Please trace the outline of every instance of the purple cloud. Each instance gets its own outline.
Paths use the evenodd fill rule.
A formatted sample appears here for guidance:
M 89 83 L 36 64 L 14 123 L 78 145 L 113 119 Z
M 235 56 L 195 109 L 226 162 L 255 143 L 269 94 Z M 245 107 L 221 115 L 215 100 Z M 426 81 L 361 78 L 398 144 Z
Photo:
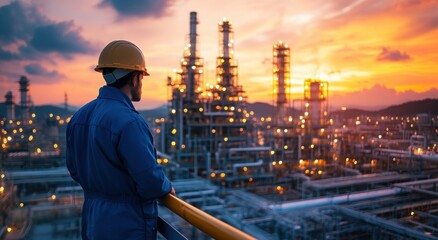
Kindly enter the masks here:
M 162 0 L 158 1 L 154 0 L 127 0 L 129 1 L 123 0 L 103 0 L 98 6 L 109 6 L 113 8 L 117 13 L 121 17 L 159 17 L 164 15 L 167 11 L 169 6 L 171 6 L 174 0 Z
M 50 78 L 58 78 L 65 77 L 57 71 L 56 70 L 50 71 L 46 69 L 42 66 L 39 64 L 29 64 L 24 67 L 25 71 L 30 75 L 32 75 Z
M 8 5 L 0 6 L 0 61 L 4 61 L 18 59 L 24 60 L 29 59 L 35 60 L 40 59 L 47 59 L 49 53 L 55 53 L 69 60 L 75 54 L 82 54 L 93 53 L 97 51 L 95 47 L 81 36 L 80 31 L 72 21 L 66 22 L 55 22 L 51 21 L 45 16 L 40 13 L 35 5 L 27 4 L 20 1 L 13 1 Z M 7 48 L 11 46 L 17 46 L 18 51 L 13 51 Z
M 380 53 L 377 58 L 378 61 L 408 61 L 412 58 L 406 53 L 403 53 L 398 50 L 390 50 L 389 48 L 383 47 L 381 52 Z

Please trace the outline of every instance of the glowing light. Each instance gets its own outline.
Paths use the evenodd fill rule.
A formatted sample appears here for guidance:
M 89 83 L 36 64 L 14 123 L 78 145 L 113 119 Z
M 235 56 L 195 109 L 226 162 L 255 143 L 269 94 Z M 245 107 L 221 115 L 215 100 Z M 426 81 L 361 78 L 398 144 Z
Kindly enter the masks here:
M 280 165 L 282 165 L 283 161 L 280 160 L 278 163 Z
M 209 175 L 213 178 L 217 177 L 216 176 L 216 173 L 213 172 Z
M 11 232 L 12 230 L 11 226 L 10 228 L 9 226 L 7 229 L 7 232 Z
M 58 144 L 55 143 L 53 146 L 56 150 L 58 148 Z
M 243 171 L 245 172 L 249 170 L 248 169 L 245 165 L 245 167 L 243 167 Z
M 216 133 L 216 129 L 212 129 L 211 131 L 213 134 Z
M 39 148 L 38 147 L 36 151 L 38 152 L 36 153 L 41 153 L 41 149 Z
M 53 116 L 52 112 L 51 114 L 50 112 L 49 117 L 52 118 Z
M 274 160 L 272 163 L 273 167 L 274 166 L 277 164 Z
M 163 161 L 166 165 L 169 161 L 167 158 L 164 158 Z
M 172 114 L 175 114 L 176 112 L 175 108 L 174 110 L 173 108 L 171 111 Z
M 199 108 L 199 111 L 202 112 L 203 112 L 203 108 Z
M 274 155 L 275 153 L 274 149 L 273 151 L 272 149 L 270 152 L 271 155 Z
M 24 207 L 24 203 L 20 203 L 19 205 L 20 207 Z
M 56 200 L 57 196 L 56 195 L 52 195 L 51 198 L 52 200 Z
M 5 178 L 5 174 L 1 174 L 0 176 L 2 180 L 3 179 Z
M 226 174 L 225 173 L 221 173 L 220 176 L 221 178 L 225 178 Z
M 171 133 L 173 134 L 173 135 L 177 133 L 177 130 L 176 129 L 172 129 Z
M 224 137 L 224 141 L 227 142 L 228 141 L 228 137 Z

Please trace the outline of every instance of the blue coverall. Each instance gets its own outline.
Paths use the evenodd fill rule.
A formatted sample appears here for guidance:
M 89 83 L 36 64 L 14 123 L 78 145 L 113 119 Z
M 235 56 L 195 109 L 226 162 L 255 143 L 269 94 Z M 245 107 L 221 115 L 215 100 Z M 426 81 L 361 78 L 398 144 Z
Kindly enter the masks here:
M 156 150 L 153 144 L 153 138 L 146 122 L 137 112 L 128 96 L 118 89 L 110 86 L 100 88 L 98 97 L 78 110 L 73 116 L 67 127 L 67 155 L 66 160 L 68 169 L 72 178 L 82 186 L 85 198 L 82 213 L 82 239 L 156 239 L 157 203 L 157 199 L 171 191 L 172 185 L 157 162 Z

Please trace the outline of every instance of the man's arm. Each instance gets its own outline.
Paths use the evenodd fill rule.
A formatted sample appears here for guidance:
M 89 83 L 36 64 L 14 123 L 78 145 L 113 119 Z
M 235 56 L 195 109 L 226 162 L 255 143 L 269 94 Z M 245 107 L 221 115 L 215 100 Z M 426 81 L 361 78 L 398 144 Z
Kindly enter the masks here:
M 74 180 L 79 183 L 77 175 L 76 167 L 75 166 L 72 146 L 72 131 L 70 123 L 69 123 L 67 127 L 66 134 L 66 164 L 67 168 L 70 173 L 70 174 L 73 179 Z
M 161 166 L 157 162 L 155 149 L 152 136 L 146 123 L 141 120 L 135 120 L 124 127 L 120 135 L 118 146 L 118 152 L 123 161 L 123 163 L 136 184 L 136 190 L 140 196 L 146 199 L 156 199 L 168 193 L 174 191 L 171 183 L 165 175 Z

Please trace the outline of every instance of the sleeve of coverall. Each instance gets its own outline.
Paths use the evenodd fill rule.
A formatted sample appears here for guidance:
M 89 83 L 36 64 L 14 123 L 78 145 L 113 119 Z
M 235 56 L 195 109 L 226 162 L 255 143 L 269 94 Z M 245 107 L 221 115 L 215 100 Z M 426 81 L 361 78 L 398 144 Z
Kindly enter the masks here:
M 66 148 L 66 165 L 69 172 L 72 178 L 77 182 L 79 182 L 78 179 L 74 161 L 73 156 L 71 139 L 72 137 L 72 133 L 71 126 L 69 125 L 67 126 L 66 139 L 66 143 L 67 141 Z
M 118 152 L 123 161 L 125 166 L 132 177 L 136 184 L 138 194 L 145 199 L 156 199 L 170 192 L 172 188 L 171 183 L 165 175 L 161 166 L 157 163 L 155 147 L 153 145 L 153 138 L 146 123 L 140 120 L 136 120 L 124 127 L 120 135 L 118 146 Z

